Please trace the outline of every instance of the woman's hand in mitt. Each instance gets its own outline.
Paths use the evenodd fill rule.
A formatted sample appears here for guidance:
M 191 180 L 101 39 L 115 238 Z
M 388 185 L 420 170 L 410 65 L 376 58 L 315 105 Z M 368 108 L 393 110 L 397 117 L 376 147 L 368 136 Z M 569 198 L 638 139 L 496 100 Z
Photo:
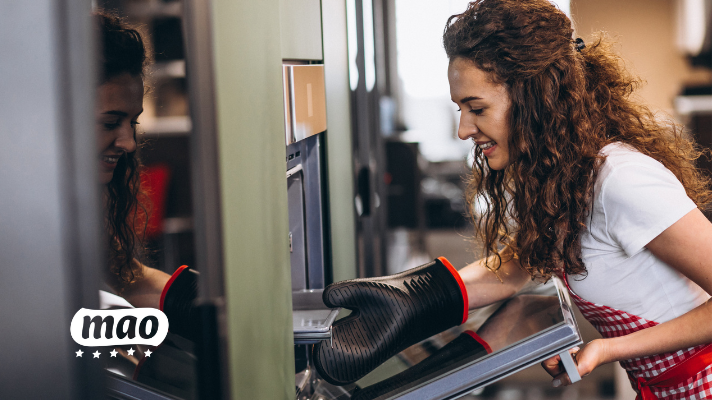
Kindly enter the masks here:
M 464 323 L 467 319 L 468 305 L 467 293 L 458 273 L 446 259 L 442 257 L 429 263 L 398 274 L 384 277 L 348 280 L 331 284 L 323 291 L 323 301 L 329 308 L 342 307 L 352 310 L 352 314 L 334 324 L 332 329 L 333 345 L 326 341 L 314 346 L 314 357 L 316 369 L 325 380 L 336 385 L 344 385 L 356 381 L 399 352 L 420 341 L 451 327 Z

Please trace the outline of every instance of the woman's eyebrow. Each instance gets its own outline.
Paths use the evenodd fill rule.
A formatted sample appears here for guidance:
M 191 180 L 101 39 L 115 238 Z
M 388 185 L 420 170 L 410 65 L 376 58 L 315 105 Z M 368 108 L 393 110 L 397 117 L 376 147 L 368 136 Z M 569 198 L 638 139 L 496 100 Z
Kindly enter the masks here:
M 114 115 L 123 117 L 127 117 L 129 115 L 126 113 L 121 111 L 117 111 L 111 110 L 109 111 L 104 112 L 101 114 L 108 115 Z
M 483 99 L 477 96 L 469 96 L 460 100 L 460 103 L 465 103 L 474 100 L 481 100 Z

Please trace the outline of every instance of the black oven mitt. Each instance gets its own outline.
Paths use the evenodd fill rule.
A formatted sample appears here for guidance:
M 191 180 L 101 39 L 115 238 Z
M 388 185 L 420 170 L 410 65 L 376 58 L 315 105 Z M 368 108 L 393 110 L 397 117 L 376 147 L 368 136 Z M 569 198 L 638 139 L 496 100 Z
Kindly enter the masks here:
M 165 313 L 169 322 L 169 331 L 194 341 L 198 338 L 200 327 L 198 310 L 194 304 L 198 294 L 198 272 L 185 266 L 181 266 L 178 270 L 175 271 L 164 288 L 161 296 L 159 309 Z
M 367 400 L 374 399 L 389 393 L 410 383 L 442 370 L 452 365 L 465 360 L 470 361 L 481 358 L 492 352 L 490 346 L 474 332 L 466 331 L 419 363 L 396 375 L 377 383 L 362 389 L 357 389 L 352 396 L 351 400 Z
M 351 315 L 335 323 L 332 328 L 332 341 L 322 341 L 314 347 L 314 363 L 319 374 L 328 382 L 335 385 L 344 385 L 356 381 L 399 352 L 416 343 L 442 331 L 465 322 L 468 314 L 468 302 L 466 290 L 458 273 L 443 256 L 429 263 L 395 275 L 373 278 L 366 278 L 342 281 L 331 284 L 323 291 L 323 301 L 329 308 L 342 307 L 352 310 Z

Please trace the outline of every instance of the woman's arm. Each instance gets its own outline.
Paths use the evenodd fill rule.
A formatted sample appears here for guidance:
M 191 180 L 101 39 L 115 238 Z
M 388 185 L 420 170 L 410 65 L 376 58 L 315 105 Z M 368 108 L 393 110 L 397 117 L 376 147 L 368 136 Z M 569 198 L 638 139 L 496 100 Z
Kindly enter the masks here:
M 139 265 L 142 271 L 142 276 L 135 282 L 127 286 L 121 294 L 129 303 L 136 307 L 142 307 L 159 308 L 161 294 L 170 277 L 168 274 L 159 270 L 145 266 L 134 259 L 133 262 Z
M 650 328 L 617 338 L 599 339 L 590 342 L 577 354 L 578 370 L 582 377 L 586 375 L 598 366 L 606 363 L 677 350 L 712 342 L 712 302 L 708 301 L 683 315 Z M 647 249 L 664 262 L 696 283 L 708 293 L 712 293 L 712 225 L 699 210 L 695 209 L 687 214 L 646 245 Z M 557 359 L 553 358 L 544 362 L 545 369 L 563 384 L 569 384 L 568 377 L 559 370 Z
M 465 267 L 458 271 L 466 287 L 469 303 L 469 309 L 479 308 L 508 298 L 514 295 L 526 284 L 532 280 L 529 275 L 521 266 L 518 259 L 511 259 L 503 263 L 499 269 L 496 275 L 485 267 L 485 259 L 482 259 Z M 505 260 L 507 255 L 502 255 Z

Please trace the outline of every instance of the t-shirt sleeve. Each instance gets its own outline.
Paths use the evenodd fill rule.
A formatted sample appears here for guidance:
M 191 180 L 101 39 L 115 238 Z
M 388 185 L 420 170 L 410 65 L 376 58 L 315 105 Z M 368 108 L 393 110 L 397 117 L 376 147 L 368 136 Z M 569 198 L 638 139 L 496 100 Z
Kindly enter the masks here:
M 688 197 L 683 186 L 673 173 L 655 161 L 651 165 L 640 163 L 626 163 L 617 167 L 608 175 L 601 188 L 601 199 L 605 214 L 607 232 L 614 241 L 619 244 L 629 257 L 638 253 L 653 239 L 696 207 L 695 203 Z

